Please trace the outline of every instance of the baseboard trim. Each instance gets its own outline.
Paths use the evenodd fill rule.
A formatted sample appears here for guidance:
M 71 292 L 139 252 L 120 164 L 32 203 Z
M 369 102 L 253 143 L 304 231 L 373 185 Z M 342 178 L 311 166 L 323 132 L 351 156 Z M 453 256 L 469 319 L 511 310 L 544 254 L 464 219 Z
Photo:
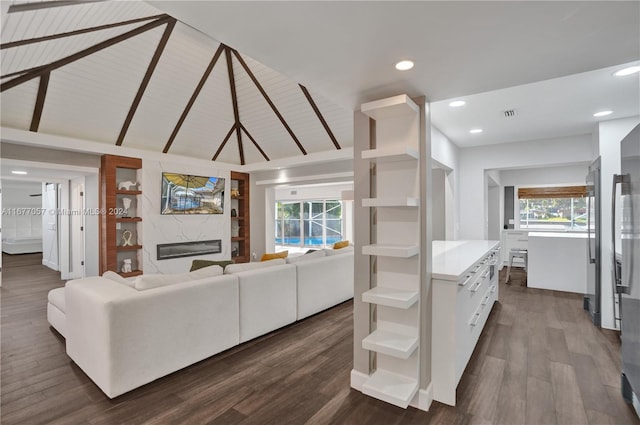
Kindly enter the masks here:
M 429 411 L 430 406 L 433 401 L 433 387 L 431 382 L 426 389 L 420 389 L 409 405 L 417 409 L 425 411 Z
M 361 392 L 362 392 L 363 385 L 364 385 L 369 378 L 369 375 L 361 372 L 357 371 L 355 369 L 351 371 L 350 378 L 351 387 Z

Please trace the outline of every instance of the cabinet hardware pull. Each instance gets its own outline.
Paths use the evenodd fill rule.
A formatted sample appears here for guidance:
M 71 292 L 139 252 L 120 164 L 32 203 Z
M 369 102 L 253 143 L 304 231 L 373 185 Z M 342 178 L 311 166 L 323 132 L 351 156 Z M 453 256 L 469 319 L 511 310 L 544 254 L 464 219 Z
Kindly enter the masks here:
M 475 314 L 473 318 L 470 323 L 471 326 L 475 326 L 477 325 L 480 318 L 480 313 L 475 313 Z
M 477 292 L 482 283 L 482 281 L 478 281 L 480 282 L 476 282 L 475 287 L 471 286 L 469 289 L 469 291 L 473 292 Z
M 466 286 L 466 285 L 472 278 L 472 276 L 467 276 L 465 280 L 457 285 L 461 286 Z

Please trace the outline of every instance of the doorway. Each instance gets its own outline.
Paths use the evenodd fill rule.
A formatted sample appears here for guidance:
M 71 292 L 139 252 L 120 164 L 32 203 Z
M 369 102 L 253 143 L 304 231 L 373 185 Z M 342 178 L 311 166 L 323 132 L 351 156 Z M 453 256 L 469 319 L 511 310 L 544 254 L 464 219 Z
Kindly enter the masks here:
M 24 218 L 15 224 L 13 233 L 17 236 L 23 236 L 28 232 L 39 241 L 40 249 L 34 248 L 42 257 L 42 265 L 59 272 L 62 280 L 74 279 L 98 274 L 98 242 L 99 216 L 84 214 L 88 211 L 98 211 L 98 169 L 96 168 L 2 159 L 2 175 L 3 185 L 2 202 L 6 207 L 8 199 L 18 213 L 29 212 L 33 217 L 29 217 L 30 223 L 37 223 L 28 228 Z M 11 234 L 4 224 L 10 224 L 15 220 L 5 213 L 2 228 L 2 252 L 11 255 Z M 18 200 L 11 200 L 16 192 L 12 186 L 32 187 L 26 193 L 33 195 L 29 208 L 18 206 L 24 202 L 24 196 Z M 20 174 L 11 173 L 20 170 Z

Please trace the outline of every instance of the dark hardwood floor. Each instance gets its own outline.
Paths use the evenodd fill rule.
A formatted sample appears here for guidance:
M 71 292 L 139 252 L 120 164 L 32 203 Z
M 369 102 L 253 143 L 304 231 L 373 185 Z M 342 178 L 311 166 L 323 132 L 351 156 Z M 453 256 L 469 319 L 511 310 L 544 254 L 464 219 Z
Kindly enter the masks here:
M 348 386 L 352 360 L 352 302 L 347 303 L 220 354 L 112 400 L 108 399 L 65 354 L 64 339 L 49 327 L 46 318 L 46 299 L 49 289 L 64 285 L 58 274 L 42 267 L 38 255 L 3 256 L 1 300 L 1 424 L 18 424 L 243 424 L 403 424 L 571 424 L 640 424 L 639 420 L 621 398 L 619 387 L 620 360 L 618 336 L 613 332 L 598 330 L 589 323 L 579 295 L 525 288 L 522 271 L 513 271 L 511 285 L 500 284 L 500 302 L 495 305 L 481 338 L 458 388 L 458 405 L 454 408 L 434 402 L 429 412 L 398 408 L 363 395 Z

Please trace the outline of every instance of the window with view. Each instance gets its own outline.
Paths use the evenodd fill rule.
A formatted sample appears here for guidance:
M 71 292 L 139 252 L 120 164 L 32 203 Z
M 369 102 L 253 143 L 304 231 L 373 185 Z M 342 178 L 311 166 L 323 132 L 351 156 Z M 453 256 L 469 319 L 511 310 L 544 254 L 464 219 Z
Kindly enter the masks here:
M 519 227 L 523 229 L 586 231 L 587 223 L 587 202 L 585 185 L 566 187 L 520 188 L 518 192 L 520 216 Z
M 343 213 L 342 202 L 337 200 L 307 200 L 303 201 L 276 201 L 275 245 L 307 247 L 320 247 L 329 246 L 338 241 L 342 240 L 343 232 Z

